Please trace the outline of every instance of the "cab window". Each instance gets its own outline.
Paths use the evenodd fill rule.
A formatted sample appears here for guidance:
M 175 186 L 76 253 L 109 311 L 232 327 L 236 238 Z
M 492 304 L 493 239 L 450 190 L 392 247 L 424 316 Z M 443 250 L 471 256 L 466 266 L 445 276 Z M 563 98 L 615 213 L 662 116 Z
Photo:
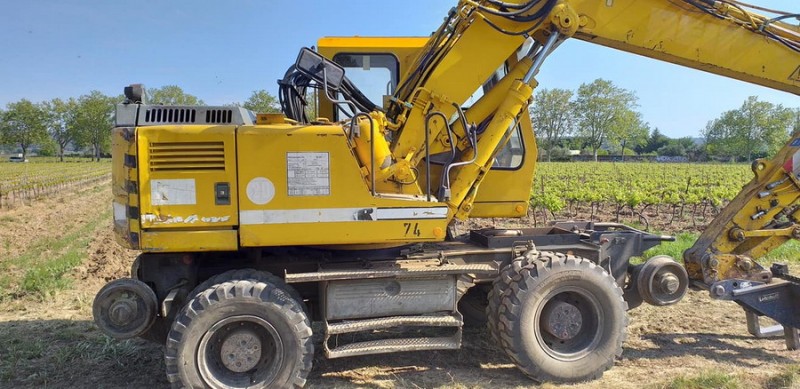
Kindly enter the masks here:
M 398 81 L 399 63 L 396 57 L 390 54 L 337 53 L 332 60 L 345 69 L 345 74 L 359 89 L 362 93 L 374 103 L 379 106 L 383 106 L 383 96 L 393 94 Z M 344 113 L 346 117 L 352 116 L 352 110 L 344 105 L 340 106 L 342 112 L 335 112 L 337 120 L 341 119 L 339 114 Z

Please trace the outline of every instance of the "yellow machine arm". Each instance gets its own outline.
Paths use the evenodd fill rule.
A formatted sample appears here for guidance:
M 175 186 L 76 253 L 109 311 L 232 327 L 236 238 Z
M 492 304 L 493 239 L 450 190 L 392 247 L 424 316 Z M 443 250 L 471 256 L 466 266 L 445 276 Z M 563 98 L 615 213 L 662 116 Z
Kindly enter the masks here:
M 412 165 L 423 175 L 431 174 L 423 162 L 426 155 L 450 155 L 452 162 L 444 166 L 434 189 L 451 210 L 450 217 L 463 218 L 468 215 L 478 187 L 527 104 L 536 83 L 533 77 L 544 59 L 565 39 L 570 37 L 800 95 L 800 29 L 783 21 L 789 14 L 772 19 L 744 9 L 737 1 L 691 0 L 492 0 L 476 1 L 462 0 L 432 37 L 403 78 L 389 103 L 386 115 L 387 134 L 392 140 L 389 151 L 393 160 L 405 162 L 409 176 Z M 713 222 L 685 258 L 690 277 L 707 285 L 724 279 L 741 278 L 762 280 L 770 274 L 752 260 L 789 239 L 800 236 L 800 230 L 795 222 L 800 210 L 794 205 L 800 193 L 796 172 L 800 171 L 799 138 L 795 138 L 771 161 L 759 161 L 753 166 L 757 176 Z M 460 110 L 461 104 L 503 64 L 510 63 L 507 75 L 465 113 Z M 537 42 L 517 61 L 515 55 L 528 36 Z

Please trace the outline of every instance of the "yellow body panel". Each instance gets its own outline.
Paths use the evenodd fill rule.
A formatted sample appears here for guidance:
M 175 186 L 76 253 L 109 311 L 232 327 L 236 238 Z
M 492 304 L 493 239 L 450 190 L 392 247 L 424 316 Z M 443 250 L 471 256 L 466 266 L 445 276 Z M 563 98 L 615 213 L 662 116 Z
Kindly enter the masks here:
M 529 115 L 523 115 L 519 124 L 521 128 L 522 142 L 524 150 L 522 164 L 517 169 L 504 169 L 492 168 L 486 175 L 481 184 L 469 216 L 473 218 L 488 217 L 522 217 L 526 216 L 530 204 L 529 200 L 537 163 L 538 151 Z
M 447 223 L 445 204 L 426 201 L 424 197 L 400 196 L 372 196 L 366 180 L 341 127 L 332 125 L 319 126 L 260 125 L 240 127 L 237 134 L 240 205 L 240 243 L 242 247 L 333 244 L 403 243 L 442 240 Z
M 141 207 L 140 212 L 142 229 L 190 229 L 232 227 L 238 224 L 236 180 L 236 151 L 235 126 L 199 125 L 157 126 L 139 128 L 138 141 L 139 160 L 143 163 L 139 170 Z M 217 204 L 215 187 L 219 184 L 227 184 L 229 188 L 227 204 Z
M 141 234 L 141 249 L 147 251 L 172 252 L 182 252 L 189 251 L 194 252 L 217 251 L 234 251 L 238 249 L 238 233 L 234 230 L 207 230 L 205 231 L 157 231 L 145 232 Z

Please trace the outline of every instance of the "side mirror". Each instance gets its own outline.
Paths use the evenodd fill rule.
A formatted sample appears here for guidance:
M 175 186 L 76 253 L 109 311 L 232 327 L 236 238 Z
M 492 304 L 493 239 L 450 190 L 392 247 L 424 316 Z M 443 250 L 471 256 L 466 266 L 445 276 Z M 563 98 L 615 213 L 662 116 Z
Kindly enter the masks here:
M 345 71 L 341 66 L 329 60 L 318 53 L 306 48 L 302 48 L 299 54 L 295 65 L 298 70 L 315 81 L 321 84 L 326 84 L 327 88 L 331 90 L 338 90 L 343 82 Z

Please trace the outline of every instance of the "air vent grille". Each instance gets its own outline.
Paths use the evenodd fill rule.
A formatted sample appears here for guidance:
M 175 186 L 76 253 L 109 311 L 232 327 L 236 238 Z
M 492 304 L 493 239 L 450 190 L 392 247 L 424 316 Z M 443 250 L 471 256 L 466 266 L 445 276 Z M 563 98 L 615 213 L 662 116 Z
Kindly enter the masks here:
M 148 108 L 145 113 L 145 123 L 196 123 L 196 110 L 189 108 Z
M 229 124 L 232 122 L 232 110 L 228 109 L 210 109 L 206 111 L 206 123 Z
M 224 142 L 219 142 L 151 142 L 149 146 L 149 165 L 150 171 L 225 171 L 225 157 Z

